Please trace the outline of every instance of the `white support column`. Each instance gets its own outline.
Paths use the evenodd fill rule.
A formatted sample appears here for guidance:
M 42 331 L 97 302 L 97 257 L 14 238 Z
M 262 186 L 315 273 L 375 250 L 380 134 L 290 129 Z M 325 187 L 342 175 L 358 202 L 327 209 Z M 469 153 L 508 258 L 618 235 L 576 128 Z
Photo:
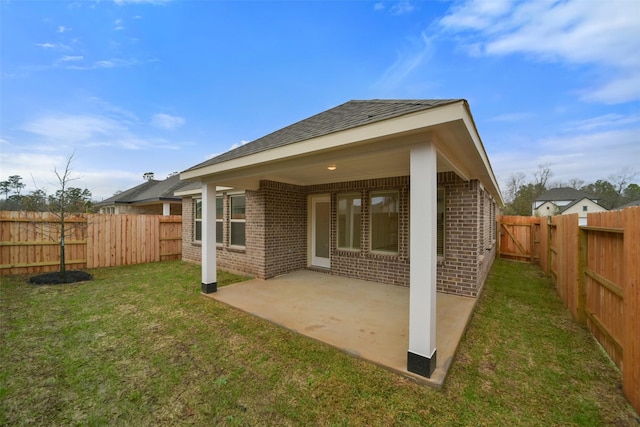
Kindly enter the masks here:
M 216 184 L 202 184 L 202 266 L 202 292 L 209 293 L 217 291 L 216 238 Z
M 437 248 L 437 158 L 435 147 L 429 142 L 413 147 L 410 154 L 410 303 L 409 326 L 409 345 L 407 363 L 407 370 L 425 377 L 430 377 L 436 367 L 436 270 Z
M 164 203 L 163 204 L 163 216 L 169 216 L 170 214 L 170 203 L 166 202 Z

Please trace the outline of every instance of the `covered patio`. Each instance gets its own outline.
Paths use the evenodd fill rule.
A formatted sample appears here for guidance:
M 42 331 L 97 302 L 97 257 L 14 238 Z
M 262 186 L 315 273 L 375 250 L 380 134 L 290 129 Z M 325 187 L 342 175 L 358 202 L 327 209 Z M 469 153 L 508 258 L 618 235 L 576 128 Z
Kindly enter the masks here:
M 436 342 L 438 353 L 436 368 L 430 378 L 407 371 L 407 349 L 409 345 L 409 288 L 372 282 L 306 270 L 300 270 L 267 280 L 257 279 L 219 288 L 217 292 L 204 295 L 281 326 L 328 344 L 348 353 L 435 388 L 441 388 L 456 350 L 469 320 L 477 299 L 437 292 L 436 311 L 437 323 Z

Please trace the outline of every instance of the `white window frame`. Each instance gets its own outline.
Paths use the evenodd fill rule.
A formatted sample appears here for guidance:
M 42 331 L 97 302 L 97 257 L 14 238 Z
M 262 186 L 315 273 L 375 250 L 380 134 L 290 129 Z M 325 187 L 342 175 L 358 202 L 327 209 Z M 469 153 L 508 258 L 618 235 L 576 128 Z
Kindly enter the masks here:
M 193 242 L 201 242 L 202 236 L 202 198 L 194 198 L 193 201 Z M 197 232 L 197 224 L 200 224 L 200 239 L 198 239 Z M 200 206 L 200 218 L 198 218 L 198 203 Z
M 363 199 L 361 193 L 342 193 L 337 195 L 336 200 L 337 205 L 336 209 L 337 221 L 337 228 L 336 245 L 339 250 L 350 251 L 356 252 L 361 251 L 362 245 L 361 220 L 362 216 L 362 203 Z M 347 222 L 351 227 L 347 226 L 346 234 L 348 233 L 347 239 L 347 244 L 343 246 L 340 245 L 340 235 L 341 231 L 340 222 L 340 200 L 347 200 L 347 210 L 346 215 L 348 218 Z M 360 220 L 354 222 L 353 201 L 358 200 L 360 204 Z M 357 246 L 354 246 L 354 227 L 358 228 L 360 238 Z
M 229 233 L 229 246 L 246 248 L 246 197 L 245 193 L 238 193 L 236 194 L 229 194 L 229 220 L 230 224 Z M 233 218 L 233 199 L 239 197 L 244 197 L 244 218 Z M 232 242 L 233 232 L 233 228 L 234 224 L 240 224 L 240 223 L 244 224 L 244 240 L 243 244 L 239 244 Z
M 391 255 L 395 256 L 399 254 L 400 246 L 400 191 L 392 189 L 386 190 L 372 191 L 369 196 L 369 248 L 371 252 L 386 255 Z M 393 250 L 373 249 L 374 239 L 373 199 L 388 194 L 395 194 L 397 205 L 395 208 L 397 217 L 396 244 L 396 250 L 392 251 Z

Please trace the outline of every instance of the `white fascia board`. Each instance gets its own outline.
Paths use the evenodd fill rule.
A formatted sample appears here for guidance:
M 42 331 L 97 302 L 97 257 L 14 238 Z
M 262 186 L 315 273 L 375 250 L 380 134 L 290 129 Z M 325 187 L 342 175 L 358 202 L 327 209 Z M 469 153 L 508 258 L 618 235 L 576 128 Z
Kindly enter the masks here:
M 369 140 L 414 131 L 464 118 L 466 112 L 462 101 L 436 108 L 378 122 L 294 143 L 197 169 L 181 172 L 181 179 L 200 179 L 204 176 L 253 166 L 324 150 L 334 149 Z
M 202 190 L 203 189 L 200 188 L 196 189 L 181 191 L 177 191 L 173 194 L 177 197 L 184 197 L 189 196 L 200 195 L 202 194 Z M 232 187 L 227 187 L 217 186 L 216 188 L 216 192 L 222 192 L 230 190 L 232 190 Z
M 472 116 L 468 105 L 465 106 L 464 122 L 473 140 L 477 152 L 481 157 L 485 169 L 492 184 L 495 189 L 496 195 L 498 197 L 500 206 L 505 205 L 499 186 L 480 136 Z

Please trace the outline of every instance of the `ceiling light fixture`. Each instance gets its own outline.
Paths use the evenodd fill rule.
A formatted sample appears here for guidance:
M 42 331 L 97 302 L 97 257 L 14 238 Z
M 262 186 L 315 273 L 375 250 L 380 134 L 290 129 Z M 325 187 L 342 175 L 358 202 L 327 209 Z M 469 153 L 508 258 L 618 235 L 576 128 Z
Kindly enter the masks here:
M 330 165 L 326 168 L 330 171 L 332 171 L 336 170 L 337 166 L 336 168 L 336 165 Z

